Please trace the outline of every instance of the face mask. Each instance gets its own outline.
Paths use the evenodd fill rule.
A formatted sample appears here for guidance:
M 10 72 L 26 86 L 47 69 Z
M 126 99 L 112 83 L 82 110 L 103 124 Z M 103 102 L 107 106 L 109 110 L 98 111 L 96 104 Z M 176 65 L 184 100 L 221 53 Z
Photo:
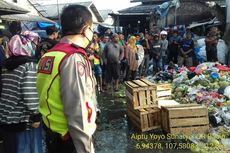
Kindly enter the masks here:
M 86 50 L 89 49 L 92 43 L 92 39 L 91 41 L 88 37 L 85 36 L 89 43 L 88 44 L 85 48 Z
M 91 45 L 93 41 L 93 34 L 91 38 L 89 38 L 85 35 L 83 35 L 88 41 L 89 42 L 85 49 L 88 49 Z M 90 28 L 89 28 L 92 33 L 93 33 L 92 29 Z

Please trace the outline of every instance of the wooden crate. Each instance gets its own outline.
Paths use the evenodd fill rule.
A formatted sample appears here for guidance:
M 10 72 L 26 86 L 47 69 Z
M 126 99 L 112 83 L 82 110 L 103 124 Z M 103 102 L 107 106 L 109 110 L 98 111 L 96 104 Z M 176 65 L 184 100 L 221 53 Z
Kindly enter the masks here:
M 143 131 L 141 132 L 149 131 L 154 129 L 161 128 L 161 116 L 160 109 L 154 108 L 150 108 L 140 109 L 134 110 L 132 107 L 128 107 L 127 112 L 128 117 L 131 122 L 137 129 Z
M 201 105 L 195 104 L 182 104 L 184 105 L 168 106 L 163 106 L 161 107 L 162 121 L 162 129 L 168 133 L 177 134 L 185 134 L 189 135 L 195 133 L 207 133 L 209 129 L 209 125 L 208 112 L 207 107 Z
M 156 84 L 156 96 L 157 100 L 170 100 L 171 98 L 172 92 L 172 88 L 171 84 Z
M 156 94 L 156 88 L 155 84 L 154 84 L 147 80 L 143 79 L 142 80 L 138 80 L 128 81 L 125 83 L 126 87 L 126 94 L 127 102 L 132 104 L 130 105 L 135 109 L 149 108 L 153 107 L 157 107 Z

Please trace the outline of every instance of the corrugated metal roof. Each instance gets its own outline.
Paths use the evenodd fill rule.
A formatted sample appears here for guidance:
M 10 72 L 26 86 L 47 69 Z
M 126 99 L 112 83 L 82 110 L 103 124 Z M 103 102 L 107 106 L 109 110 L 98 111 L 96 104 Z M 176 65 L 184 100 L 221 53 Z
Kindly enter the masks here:
M 113 12 L 112 9 L 109 9 L 105 10 L 99 10 L 101 17 L 102 15 L 103 20 L 105 20 L 109 15 L 110 14 Z
M 118 11 L 119 13 L 124 14 L 135 14 L 139 13 L 146 14 L 151 14 L 149 13 L 154 12 L 154 8 L 155 9 L 157 5 L 136 5 L 138 6 L 131 7 Z
M 28 13 L 29 11 L 21 7 L 20 7 L 17 5 L 13 3 L 5 2 L 7 1 L 0 0 L 0 15 L 13 14 L 15 14 Z
M 167 1 L 171 1 L 169 0 L 131 0 L 131 2 L 162 2 L 162 3 Z M 198 1 L 205 2 L 210 1 L 219 2 L 223 2 L 226 0 L 200 0 Z M 193 0 L 180 0 L 181 2 L 188 1 L 195 1 Z
M 45 5 L 36 6 L 36 7 L 38 10 L 42 10 L 41 13 L 44 16 L 49 18 L 56 19 L 58 18 L 58 8 L 59 8 L 59 13 L 61 14 L 62 11 L 64 7 L 65 7 L 72 4 L 82 5 L 86 7 L 91 8 L 92 10 L 95 14 L 99 21 L 99 22 L 103 22 L 103 19 L 98 11 L 92 1 L 87 1 L 89 2 L 78 2 L 70 3 L 58 4 L 58 7 L 57 9 L 57 4 L 53 4 Z
M 25 14 L 14 14 L 12 15 L 2 15 L 0 18 L 2 19 L 16 21 L 24 21 L 39 22 L 48 22 L 55 23 L 55 22 L 51 20 L 44 17 L 39 16 L 35 15 Z
M 162 2 L 162 3 L 166 1 L 170 1 L 168 0 L 131 0 L 131 2 Z

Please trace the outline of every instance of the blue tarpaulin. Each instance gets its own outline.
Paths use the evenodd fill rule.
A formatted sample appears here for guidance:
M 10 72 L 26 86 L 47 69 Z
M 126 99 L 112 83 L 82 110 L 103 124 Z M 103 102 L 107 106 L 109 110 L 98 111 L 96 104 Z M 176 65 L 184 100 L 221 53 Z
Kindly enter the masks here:
M 52 23 L 44 22 L 37 22 L 39 28 L 44 29 L 50 26 L 54 26 L 55 24 L 56 28 L 60 29 L 60 25 Z
M 179 0 L 171 0 L 173 1 L 164 2 L 163 4 L 156 6 L 154 10 L 155 10 L 154 13 L 154 14 L 158 16 L 159 19 L 162 19 L 167 16 L 168 12 L 171 7 L 176 7 L 176 10 L 180 5 L 180 4 Z
M 37 33 L 40 37 L 41 38 L 47 38 L 47 35 L 46 30 L 33 30 L 33 32 Z
M 160 5 L 156 6 L 154 14 L 158 16 L 159 19 L 161 19 L 165 17 L 168 13 L 171 3 L 172 2 L 166 2 Z

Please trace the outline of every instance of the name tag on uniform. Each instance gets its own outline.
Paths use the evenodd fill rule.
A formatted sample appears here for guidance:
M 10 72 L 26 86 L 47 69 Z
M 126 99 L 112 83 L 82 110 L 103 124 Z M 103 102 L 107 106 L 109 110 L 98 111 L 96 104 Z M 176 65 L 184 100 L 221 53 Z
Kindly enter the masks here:
M 55 57 L 53 56 L 47 56 L 43 58 L 42 58 L 39 64 L 38 69 L 38 73 L 40 73 L 51 74 L 52 72 L 54 61 Z

